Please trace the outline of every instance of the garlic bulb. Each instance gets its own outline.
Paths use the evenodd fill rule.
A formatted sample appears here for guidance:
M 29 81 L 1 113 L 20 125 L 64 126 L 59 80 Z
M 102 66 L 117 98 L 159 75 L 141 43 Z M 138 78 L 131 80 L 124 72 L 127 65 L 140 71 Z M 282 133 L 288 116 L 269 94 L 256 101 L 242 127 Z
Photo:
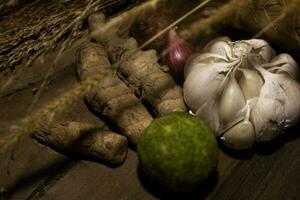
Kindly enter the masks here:
M 298 66 L 294 59 L 287 54 L 281 54 L 276 56 L 274 51 L 266 41 L 257 39 L 246 40 L 233 42 L 227 37 L 214 39 L 204 48 L 202 53 L 191 56 L 186 65 L 184 74 L 185 78 L 183 90 L 186 103 L 193 113 L 201 118 L 209 124 L 215 135 L 220 137 L 224 144 L 234 149 L 244 149 L 249 148 L 256 142 L 263 142 L 268 141 L 280 134 L 282 130 L 291 126 L 297 122 L 300 116 L 300 100 L 299 71 Z

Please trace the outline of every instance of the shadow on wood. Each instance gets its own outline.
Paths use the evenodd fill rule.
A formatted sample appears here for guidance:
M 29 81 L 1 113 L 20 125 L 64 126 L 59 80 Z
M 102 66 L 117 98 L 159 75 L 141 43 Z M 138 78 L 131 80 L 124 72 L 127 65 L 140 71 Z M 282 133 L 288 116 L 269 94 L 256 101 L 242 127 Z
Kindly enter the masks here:
M 35 181 L 46 175 L 51 174 L 53 175 L 58 173 L 58 171 L 61 171 L 61 175 L 66 173 L 71 167 L 73 162 L 69 159 L 64 157 L 60 157 L 48 163 L 48 165 L 41 168 L 39 170 L 30 172 L 26 171 L 26 173 L 21 176 L 19 176 L 15 182 L 7 188 L 4 192 L 0 197 L 6 199 L 10 199 L 11 195 L 19 190 L 23 187 L 30 184 Z M 60 169 L 62 168 L 66 169 L 62 172 Z M 71 166 L 67 168 L 66 167 L 66 166 Z
M 187 192 L 174 192 L 166 190 L 160 187 L 156 184 L 149 180 L 141 169 L 140 165 L 139 167 L 138 165 L 138 173 L 139 179 L 144 188 L 154 196 L 155 198 L 160 199 L 171 199 L 175 200 L 192 199 L 203 199 L 207 197 L 208 197 L 211 192 L 215 187 L 218 181 L 218 175 L 217 171 L 214 171 L 212 175 L 202 185 L 191 191 Z

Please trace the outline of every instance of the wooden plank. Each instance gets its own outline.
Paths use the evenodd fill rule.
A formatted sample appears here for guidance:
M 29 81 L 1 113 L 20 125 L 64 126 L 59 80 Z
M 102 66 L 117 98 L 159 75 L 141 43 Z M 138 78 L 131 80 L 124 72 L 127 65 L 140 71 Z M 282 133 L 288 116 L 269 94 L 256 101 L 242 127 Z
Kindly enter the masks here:
M 300 161 L 299 157 L 300 153 L 300 138 L 296 136 L 299 132 L 299 125 L 291 130 L 286 135 L 270 144 L 263 144 L 258 148 L 256 148 L 255 154 L 247 159 L 239 161 L 239 163 L 232 169 L 230 173 L 223 182 L 219 184 L 211 195 L 209 199 L 273 199 L 300 199 Z
M 46 193 L 40 198 L 44 200 L 51 199 L 70 199 L 74 200 L 85 199 L 155 199 L 142 186 L 138 177 L 137 162 L 137 154 L 130 150 L 127 158 L 125 162 L 122 166 L 115 168 L 110 168 L 102 164 L 85 161 L 77 163 L 71 170 Z
M 138 161 L 136 152 L 130 150 L 125 162 L 122 166 L 115 168 L 110 168 L 102 164 L 86 161 L 79 162 L 64 176 L 53 185 L 47 189 L 47 192 L 42 191 L 36 191 L 32 194 L 30 199 L 37 199 L 37 197 L 43 200 L 54 199 L 59 200 L 68 199 L 77 200 L 86 198 L 91 199 L 147 199 L 151 200 L 156 199 L 176 197 L 177 194 L 168 193 L 159 189 L 152 184 L 144 180 L 143 176 L 141 176 L 138 167 Z M 225 176 L 232 167 L 235 160 L 222 153 L 221 152 L 219 169 L 221 168 L 219 175 Z M 190 194 L 184 194 L 195 198 L 210 194 L 205 191 L 200 190 Z M 204 189 L 213 189 L 215 183 L 213 179 L 212 188 L 206 187 Z
M 24 196 L 30 195 L 31 191 L 35 189 L 36 185 L 39 185 L 41 180 L 46 177 L 50 174 L 53 173 L 67 162 L 68 162 L 68 158 L 60 154 L 53 151 L 45 146 L 39 145 L 30 138 L 27 137 L 19 143 L 15 148 L 13 153 L 5 154 L 0 155 L 1 164 L 0 165 L 0 170 L 1 174 L 0 183 L 2 190 L 6 190 L 5 197 L 12 199 L 24 199 Z
M 102 164 L 88 161 L 76 161 L 53 151 L 49 148 L 39 144 L 27 136 L 17 147 L 12 158 L 10 153 L 0 156 L 0 187 L 8 188 L 7 197 L 11 199 L 111 199 L 166 199 L 170 198 L 179 199 L 273 199 L 299 199 L 300 183 L 300 161 L 299 157 L 300 149 L 300 140 L 298 136 L 300 124 L 296 127 L 288 131 L 287 135 L 270 144 L 262 144 L 251 152 L 235 152 L 224 149 L 220 150 L 220 157 L 217 174 L 202 187 L 192 193 L 184 194 L 171 194 L 161 190 L 146 181 L 139 173 L 137 154 L 130 149 L 127 159 L 123 165 L 117 168 L 111 168 Z M 8 125 L 13 121 L 25 116 L 28 108 L 34 97 L 32 89 L 40 84 L 43 74 L 41 69 L 33 80 L 38 81 L 28 85 L 27 79 L 23 77 L 23 83 L 27 86 L 21 90 L 11 87 L 12 95 L 0 97 L 0 137 L 9 133 Z M 52 80 L 43 93 L 35 108 L 39 108 L 70 89 L 77 81 L 73 67 L 64 65 L 55 76 L 51 77 Z M 97 117 L 90 113 L 83 101 L 79 100 L 74 106 L 73 110 L 60 116 L 61 120 L 73 120 L 100 123 Z M 27 72 L 19 73 L 19 76 L 26 76 L 31 71 L 27 69 Z

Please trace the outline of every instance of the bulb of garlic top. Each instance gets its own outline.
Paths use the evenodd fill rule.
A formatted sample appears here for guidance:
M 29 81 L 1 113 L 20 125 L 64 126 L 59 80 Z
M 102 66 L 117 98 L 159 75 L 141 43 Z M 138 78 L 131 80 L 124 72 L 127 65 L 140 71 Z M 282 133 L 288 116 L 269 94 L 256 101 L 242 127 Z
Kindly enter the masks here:
M 279 134 L 283 129 L 287 128 L 296 123 L 299 118 L 300 112 L 300 87 L 298 81 L 299 75 L 297 63 L 289 54 L 281 54 L 277 56 L 269 44 L 263 40 L 255 39 L 232 42 L 229 38 L 224 37 L 213 40 L 206 46 L 201 54 L 193 54 L 185 65 L 184 97 L 188 106 L 194 114 L 206 121 L 216 135 L 229 147 L 235 149 L 244 149 L 249 148 L 256 142 L 263 142 L 271 140 Z

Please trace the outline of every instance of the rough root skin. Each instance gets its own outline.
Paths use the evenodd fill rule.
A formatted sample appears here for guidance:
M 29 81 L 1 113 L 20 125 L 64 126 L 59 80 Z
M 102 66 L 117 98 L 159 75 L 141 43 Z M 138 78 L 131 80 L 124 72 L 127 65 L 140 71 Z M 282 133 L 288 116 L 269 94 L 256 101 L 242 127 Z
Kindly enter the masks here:
M 127 147 L 128 143 L 126 137 L 120 135 L 113 132 L 104 130 L 100 127 L 98 127 L 93 124 L 81 122 L 65 122 L 63 123 L 59 123 L 49 126 L 45 124 L 40 126 L 38 129 L 33 132 L 32 136 L 39 141 L 63 152 L 90 157 L 94 158 L 98 160 L 103 160 L 111 164 L 117 165 L 122 163 L 125 159 L 127 154 Z
M 146 109 L 139 100 L 126 85 L 126 84 L 121 81 L 112 69 L 103 46 L 98 44 L 90 43 L 80 50 L 77 68 L 80 79 L 83 81 L 94 74 L 106 73 L 107 75 L 97 84 L 91 90 L 86 96 L 87 101 L 92 108 L 100 114 L 108 118 L 120 129 L 121 133 L 128 137 L 129 141 L 134 144 L 136 144 L 143 131 L 151 122 L 152 118 Z
M 176 111 L 185 111 L 187 110 L 183 99 L 182 88 L 178 86 L 172 77 L 167 73 L 162 70 L 162 66 L 158 65 L 156 51 L 152 50 L 145 51 L 139 50 L 137 42 L 134 38 L 120 38 L 117 33 L 110 33 L 110 35 L 105 34 L 101 35 L 92 33 L 92 37 L 98 42 L 104 45 L 108 51 L 111 60 L 117 65 L 118 71 L 128 84 L 134 86 L 135 92 L 153 107 L 159 116 L 168 113 Z M 103 24 L 103 17 L 99 18 L 99 25 Z M 93 30 L 94 26 L 89 28 Z M 94 21 L 90 26 L 95 23 Z M 96 20 L 95 16 L 93 20 Z
M 171 112 L 178 111 L 187 111 L 182 97 L 182 88 L 176 84 L 171 76 L 161 70 L 161 66 L 157 62 L 157 58 L 156 51 L 152 50 L 147 51 L 138 51 L 127 60 L 121 63 L 121 65 L 119 69 L 121 74 L 126 77 L 129 83 L 135 85 L 136 89 L 141 91 L 142 97 L 152 105 L 160 116 Z

